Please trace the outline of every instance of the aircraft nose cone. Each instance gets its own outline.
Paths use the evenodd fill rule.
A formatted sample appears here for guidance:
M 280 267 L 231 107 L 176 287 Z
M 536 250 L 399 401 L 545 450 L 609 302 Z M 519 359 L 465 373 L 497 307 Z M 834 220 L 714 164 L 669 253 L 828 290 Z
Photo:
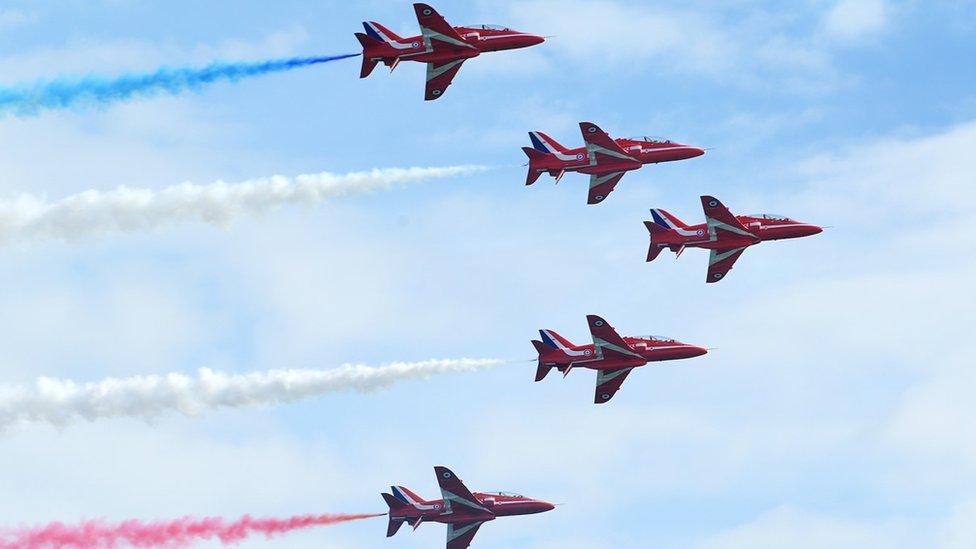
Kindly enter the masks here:
M 523 36 L 523 38 L 526 47 L 541 44 L 546 41 L 545 37 L 539 35 L 527 34 Z
M 689 345 L 688 348 L 689 354 L 691 358 L 702 356 L 708 353 L 708 350 L 709 349 L 693 345 Z
M 539 503 L 538 501 L 540 511 L 538 512 L 547 512 L 555 509 L 555 505 L 551 503 L 542 501 L 540 501 Z
M 812 236 L 823 232 L 823 228 L 818 226 L 812 225 L 808 225 L 801 228 L 799 232 L 801 236 Z
M 691 158 L 702 156 L 706 154 L 706 150 L 702 148 L 696 147 L 691 147 Z

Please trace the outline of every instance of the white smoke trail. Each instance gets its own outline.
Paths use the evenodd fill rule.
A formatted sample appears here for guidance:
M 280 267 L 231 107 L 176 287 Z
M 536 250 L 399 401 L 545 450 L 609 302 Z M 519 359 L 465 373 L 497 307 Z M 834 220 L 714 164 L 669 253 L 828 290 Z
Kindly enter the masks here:
M 401 185 L 451 177 L 461 177 L 488 170 L 482 166 L 392 168 L 342 174 L 323 173 L 300 175 L 295 177 L 275 176 L 236 183 L 217 182 L 207 185 L 185 183 L 160 190 L 140 189 L 123 187 L 107 192 L 90 190 L 53 202 L 27 193 L 10 200 L 0 200 L 0 243 L 47 239 L 71 241 L 115 231 L 151 230 L 181 222 L 202 222 L 223 226 L 242 215 L 259 215 L 287 205 L 314 205 L 328 199 L 389 189 Z
M 243 374 L 228 374 L 201 368 L 195 376 L 173 373 L 162 376 L 140 376 L 80 384 L 69 380 L 40 378 L 31 386 L 0 386 L 0 430 L 23 423 L 45 423 L 63 427 L 77 421 L 127 417 L 151 420 L 171 411 L 190 416 L 217 409 L 275 405 L 343 391 L 371 392 L 387 388 L 398 382 L 446 374 L 472 372 L 507 363 L 496 359 L 454 359 L 417 362 L 398 362 L 379 367 L 360 365 L 346 365 L 332 369 L 273 370 Z

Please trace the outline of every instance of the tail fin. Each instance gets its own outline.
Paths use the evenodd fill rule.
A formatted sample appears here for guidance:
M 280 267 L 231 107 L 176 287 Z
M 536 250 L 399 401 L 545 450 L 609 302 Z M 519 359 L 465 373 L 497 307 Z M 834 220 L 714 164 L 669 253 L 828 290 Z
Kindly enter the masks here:
M 535 149 L 541 152 L 550 154 L 557 153 L 567 153 L 569 150 L 546 134 L 538 131 L 529 132 L 530 139 Z
M 399 42 L 404 39 L 381 24 L 376 22 L 362 22 L 367 35 L 375 40 L 388 43 L 393 42 Z
M 535 183 L 546 169 L 546 168 L 541 165 L 552 155 L 540 151 L 534 148 L 524 147 L 522 149 L 529 159 L 529 167 L 526 182 L 527 186 Z
M 369 76 L 381 59 L 371 57 L 370 50 L 382 45 L 382 42 L 362 33 L 356 33 L 355 35 L 363 47 L 363 58 L 360 78 L 365 78 Z
M 392 495 L 387 493 L 382 493 L 381 495 L 389 507 L 389 520 L 387 533 L 387 537 L 391 537 L 395 535 L 406 520 L 404 516 L 396 516 L 399 511 L 400 513 L 411 506 L 403 502 Z
M 650 262 L 657 258 L 666 245 L 662 244 L 660 241 L 664 236 L 672 233 L 674 229 L 668 228 L 656 222 L 648 221 L 644 221 L 645 225 L 649 231 L 650 235 L 650 245 L 646 261 Z
M 542 381 L 548 374 L 555 365 L 556 364 L 545 364 L 545 355 L 552 352 L 554 348 L 538 340 L 533 340 L 532 342 L 539 354 L 537 370 L 535 380 L 537 382 Z
M 651 212 L 654 222 L 667 229 L 683 228 L 683 229 L 689 226 L 672 214 L 662 209 L 651 209 Z
M 577 349 L 576 345 L 564 337 L 552 330 L 546 329 L 540 331 L 540 335 L 543 341 L 552 348 L 558 349 L 564 351 Z

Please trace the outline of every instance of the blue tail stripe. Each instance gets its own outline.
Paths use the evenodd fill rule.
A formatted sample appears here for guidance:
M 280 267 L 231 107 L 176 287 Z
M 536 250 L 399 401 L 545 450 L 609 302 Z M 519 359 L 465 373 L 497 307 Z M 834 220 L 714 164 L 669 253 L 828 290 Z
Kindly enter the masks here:
M 655 223 L 667 229 L 672 229 L 671 225 L 660 215 L 655 208 L 651 213 Z
M 399 488 L 395 486 L 391 486 L 391 489 L 395 498 L 401 501 L 405 504 L 410 505 L 409 501 Z
M 542 339 L 544 343 L 553 348 L 558 349 L 558 345 L 554 342 L 544 330 L 540 330 L 540 334 Z
M 362 23 L 367 35 L 381 42 L 386 42 L 368 23 L 367 21 Z
M 529 135 L 532 142 L 534 148 L 542 152 L 551 154 L 552 153 L 545 145 L 536 135 L 534 132 L 530 132 Z

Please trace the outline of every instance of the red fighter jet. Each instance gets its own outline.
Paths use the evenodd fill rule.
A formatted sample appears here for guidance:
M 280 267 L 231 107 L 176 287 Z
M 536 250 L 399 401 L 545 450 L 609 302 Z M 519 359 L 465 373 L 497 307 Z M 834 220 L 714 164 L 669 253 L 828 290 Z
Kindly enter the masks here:
M 643 165 L 689 159 L 706 154 L 704 149 L 671 141 L 647 137 L 614 139 L 593 123 L 581 122 L 580 127 L 585 143 L 584 148 L 568 149 L 542 132 L 529 132 L 533 147 L 522 147 L 529 160 L 529 169 L 525 185 L 533 185 L 542 174 L 547 172 L 559 182 L 566 172 L 576 172 L 590 175 L 588 204 L 598 204 L 605 200 L 628 171 L 640 169 Z
M 685 359 L 701 356 L 707 353 L 707 349 L 684 343 L 665 337 L 622 337 L 601 317 L 588 314 L 587 319 L 594 344 L 578 346 L 551 330 L 539 330 L 543 341 L 533 340 L 532 342 L 539 354 L 538 365 L 535 382 L 542 381 L 554 367 L 566 377 L 573 368 L 582 367 L 597 370 L 595 404 L 606 403 L 614 396 L 632 370 L 651 362 Z
M 379 62 L 394 70 L 402 60 L 427 63 L 427 70 L 425 100 L 430 101 L 442 97 L 465 61 L 483 53 L 524 48 L 536 45 L 545 41 L 544 37 L 516 31 L 500 26 L 484 25 L 453 27 L 433 8 L 426 4 L 418 3 L 413 5 L 422 31 L 420 36 L 402 38 L 377 22 L 363 22 L 366 33 L 355 33 L 364 49 L 361 78 L 368 77 Z
M 500 517 L 542 513 L 554 509 L 554 504 L 509 493 L 472 493 L 452 471 L 442 466 L 434 468 L 443 499 L 426 501 L 404 486 L 391 486 L 392 493 L 381 494 L 389 507 L 389 521 L 387 537 L 394 536 L 404 523 L 410 524 L 415 531 L 422 522 L 435 522 L 447 525 L 447 549 L 467 549 L 481 525 Z
M 707 278 L 707 283 L 714 283 L 724 279 L 735 263 L 747 248 L 764 241 L 805 237 L 821 233 L 824 229 L 818 226 L 793 220 L 783 216 L 768 214 L 735 216 L 717 199 L 711 196 L 702 196 L 701 200 L 707 223 L 689 226 L 663 209 L 651 209 L 653 221 L 644 222 L 650 233 L 650 247 L 647 258 L 648 262 L 653 261 L 666 247 L 680 255 L 688 247 L 711 249 Z

